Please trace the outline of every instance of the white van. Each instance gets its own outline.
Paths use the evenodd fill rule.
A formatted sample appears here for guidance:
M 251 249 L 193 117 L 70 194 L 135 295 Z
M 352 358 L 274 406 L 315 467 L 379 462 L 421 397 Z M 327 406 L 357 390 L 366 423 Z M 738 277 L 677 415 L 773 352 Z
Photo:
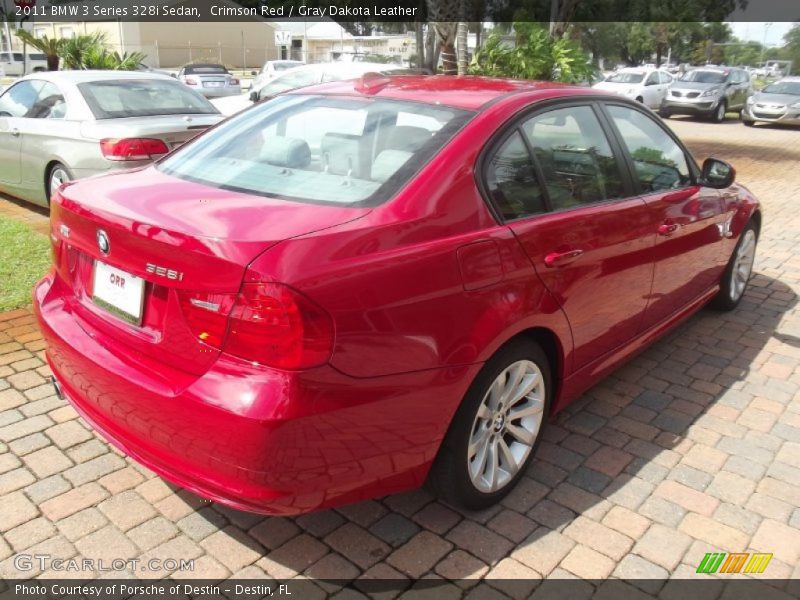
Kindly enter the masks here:
M 42 53 L 27 53 L 27 61 L 23 61 L 23 52 L 13 52 L 2 50 L 0 53 L 0 69 L 4 70 L 6 76 L 21 76 L 35 72 L 47 71 L 47 63 L 46 56 Z

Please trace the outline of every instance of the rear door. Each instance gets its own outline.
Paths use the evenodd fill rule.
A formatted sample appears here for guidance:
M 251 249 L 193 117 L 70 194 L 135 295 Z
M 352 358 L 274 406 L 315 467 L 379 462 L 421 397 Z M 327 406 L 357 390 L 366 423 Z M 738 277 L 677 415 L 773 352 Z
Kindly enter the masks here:
M 519 121 L 494 152 L 486 167 L 485 179 L 488 192 L 501 214 L 521 243 L 534 266 L 538 277 L 561 305 L 571 325 L 575 350 L 573 368 L 578 369 L 632 339 L 640 330 L 652 279 L 652 216 L 642 198 L 632 198 L 619 150 L 607 136 L 597 108 L 590 102 L 545 109 Z
M 654 228 L 649 234 L 653 239 L 654 278 L 646 313 L 646 324 L 653 325 L 681 309 L 710 289 L 719 278 L 724 261 L 720 242 L 727 230 L 728 215 L 724 213 L 724 206 L 719 191 L 697 185 L 698 172 L 690 156 L 659 121 L 636 107 L 608 102 L 607 108 L 609 117 L 627 151 L 642 199 L 652 213 Z

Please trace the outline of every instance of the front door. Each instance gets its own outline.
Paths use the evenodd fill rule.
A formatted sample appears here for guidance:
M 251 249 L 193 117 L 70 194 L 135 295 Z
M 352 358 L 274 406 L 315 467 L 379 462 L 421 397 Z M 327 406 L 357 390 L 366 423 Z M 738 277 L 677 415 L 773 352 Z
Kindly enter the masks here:
M 652 216 L 645 202 L 639 198 L 631 198 L 629 184 L 622 175 L 624 165 L 607 138 L 595 108 L 588 103 L 549 109 L 521 121 L 495 152 L 487 167 L 487 186 L 494 202 L 530 258 L 540 279 L 564 310 L 572 330 L 574 347 L 573 368 L 578 369 L 632 339 L 640 331 L 652 279 L 651 251 L 654 242 Z
M 26 80 L 14 84 L 0 96 L 0 182 L 8 184 L 18 184 L 21 180 L 21 149 L 24 133 L 26 117 L 35 105 L 39 91 L 41 87 L 41 82 L 33 80 Z
M 608 105 L 609 115 L 629 153 L 643 199 L 652 213 L 655 224 L 653 258 L 655 267 L 653 285 L 646 313 L 646 324 L 656 324 L 689 304 L 711 288 L 720 277 L 724 262 L 720 242 L 726 233 L 727 217 L 719 191 L 696 185 L 697 173 L 690 170 L 690 160 L 682 148 L 656 119 L 630 106 Z

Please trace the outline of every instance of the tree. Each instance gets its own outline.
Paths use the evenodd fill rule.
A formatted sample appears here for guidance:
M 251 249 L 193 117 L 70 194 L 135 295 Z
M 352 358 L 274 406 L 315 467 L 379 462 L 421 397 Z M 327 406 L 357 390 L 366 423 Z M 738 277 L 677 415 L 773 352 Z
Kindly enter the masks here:
M 794 25 L 792 29 L 785 34 L 784 39 L 785 44 L 784 49 L 784 53 L 785 59 L 793 61 L 792 69 L 794 73 L 797 73 L 800 68 L 800 25 Z
M 49 71 L 57 71 L 59 67 L 59 63 L 60 59 L 59 54 L 61 48 L 66 40 L 50 38 L 44 36 L 37 38 L 30 31 L 23 29 L 17 29 L 15 32 L 17 36 L 23 43 L 28 45 L 43 53 L 46 58 Z
M 467 74 L 468 64 L 468 24 L 463 21 L 459 21 L 457 27 L 457 67 L 459 76 Z
M 144 54 L 138 52 L 122 54 L 110 51 L 105 42 L 105 37 L 101 32 L 90 35 L 81 35 L 65 40 L 60 50 L 65 69 L 84 70 L 92 69 L 113 70 L 136 70 L 140 63 L 146 58 Z

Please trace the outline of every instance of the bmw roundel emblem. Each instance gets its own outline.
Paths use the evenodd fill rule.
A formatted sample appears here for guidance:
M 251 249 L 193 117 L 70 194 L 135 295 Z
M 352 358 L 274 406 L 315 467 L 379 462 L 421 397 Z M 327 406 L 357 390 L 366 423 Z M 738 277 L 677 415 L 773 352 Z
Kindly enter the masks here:
M 108 237 L 106 233 L 101 229 L 97 231 L 96 237 L 98 246 L 101 253 L 105 255 L 109 254 L 110 248 L 110 242 Z

